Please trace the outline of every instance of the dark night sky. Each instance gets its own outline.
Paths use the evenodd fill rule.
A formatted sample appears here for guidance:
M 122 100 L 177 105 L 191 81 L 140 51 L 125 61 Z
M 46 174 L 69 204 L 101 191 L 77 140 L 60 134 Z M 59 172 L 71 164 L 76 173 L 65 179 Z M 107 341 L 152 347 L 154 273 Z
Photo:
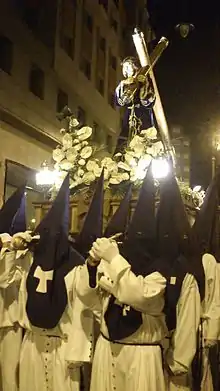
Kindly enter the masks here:
M 187 0 L 148 0 L 148 10 L 150 14 L 150 21 L 158 39 L 164 34 L 170 40 L 170 44 L 160 60 L 156 68 L 156 75 L 161 96 L 170 128 L 174 125 L 181 126 L 186 134 L 190 136 L 192 143 L 192 184 L 201 184 L 206 187 L 209 183 L 211 172 L 211 148 L 210 135 L 215 131 L 220 129 L 220 1 L 216 2 L 212 0 L 207 1 Z M 185 39 L 181 38 L 175 30 L 175 25 L 181 22 L 187 21 L 195 25 L 195 30 Z

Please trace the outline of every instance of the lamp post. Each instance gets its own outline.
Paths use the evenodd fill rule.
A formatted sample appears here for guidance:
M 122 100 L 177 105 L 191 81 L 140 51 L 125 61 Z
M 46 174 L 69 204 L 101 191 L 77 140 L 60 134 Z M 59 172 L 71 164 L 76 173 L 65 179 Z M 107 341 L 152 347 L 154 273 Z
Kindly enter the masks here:
M 216 173 L 216 169 L 218 164 L 218 153 L 220 150 L 220 136 L 219 134 L 215 134 L 212 141 L 212 177 L 213 179 Z
M 58 176 L 58 172 L 55 170 L 50 169 L 50 168 L 47 162 L 45 161 L 44 161 L 41 166 L 41 170 L 36 174 L 36 184 L 42 188 L 44 192 L 44 197 L 47 198 L 45 195 L 45 192 L 49 190 L 49 188 L 55 184 Z

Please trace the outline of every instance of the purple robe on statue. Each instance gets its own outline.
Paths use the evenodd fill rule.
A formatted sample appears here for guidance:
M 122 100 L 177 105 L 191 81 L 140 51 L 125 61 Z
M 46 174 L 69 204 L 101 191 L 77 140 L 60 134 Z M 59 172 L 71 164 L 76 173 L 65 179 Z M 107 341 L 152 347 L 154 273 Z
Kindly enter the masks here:
M 144 129 L 146 129 L 154 125 L 153 107 L 155 100 L 155 96 L 151 79 L 148 76 L 147 82 L 140 84 L 133 98 L 129 92 L 129 85 L 124 84 L 124 79 L 120 82 L 115 91 L 115 102 L 116 106 L 125 107 L 126 109 L 124 116 L 122 127 L 121 135 L 128 136 L 129 132 L 129 118 L 131 114 L 133 106 L 135 115 L 141 122 L 138 131 L 139 132 Z

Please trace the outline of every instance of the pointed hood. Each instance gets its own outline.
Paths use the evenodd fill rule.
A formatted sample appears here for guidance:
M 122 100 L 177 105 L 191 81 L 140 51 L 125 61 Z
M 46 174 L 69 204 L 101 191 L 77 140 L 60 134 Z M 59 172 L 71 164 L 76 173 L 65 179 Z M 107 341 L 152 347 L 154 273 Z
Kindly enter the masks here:
M 196 278 L 199 288 L 201 299 L 204 297 L 205 281 L 204 271 L 201 258 L 196 251 L 196 247 L 191 235 L 191 229 L 181 195 L 173 170 L 172 170 L 167 178 L 166 177 L 160 187 L 160 203 L 157 214 L 157 248 L 160 267 L 160 271 L 165 277 L 169 278 L 173 276 L 179 279 L 182 274 L 183 279 L 186 273 L 191 273 Z
M 156 226 L 155 217 L 155 191 L 156 191 L 153 177 L 152 172 L 152 166 L 150 165 L 147 172 L 142 185 L 134 212 L 130 223 L 128 228 L 128 232 L 127 236 L 129 241 L 133 241 L 137 236 L 149 239 L 155 238 L 155 230 Z
M 25 199 L 24 201 L 25 193 L 25 185 L 15 191 L 8 199 L 3 206 L 0 211 L 0 233 L 4 233 L 15 234 L 14 229 L 19 229 L 21 233 L 25 227 L 25 225 L 23 224 L 19 225 L 21 224 L 23 218 L 23 223 L 24 223 L 25 215 Z M 18 219 L 16 224 L 18 228 L 12 228 L 12 227 L 15 223 L 14 219 L 16 220 L 15 216 L 18 213 Z M 22 229 L 21 231 L 19 227 L 23 228 Z M 20 212 L 20 216 L 19 218 L 19 214 Z M 19 219 L 19 223 L 18 225 L 18 221 Z M 22 216 L 23 213 L 23 217 Z
M 120 254 L 131 264 L 131 269 L 136 276 L 141 275 L 144 277 L 152 272 L 154 261 L 155 237 L 155 189 L 154 180 L 152 174 L 152 168 L 150 165 L 140 191 L 135 210 L 127 232 L 127 237 L 124 242 L 120 247 Z M 123 306 L 117 304 L 113 295 L 112 295 L 110 299 L 108 307 L 105 313 L 105 321 L 107 326 L 110 339 L 115 340 L 121 340 L 133 334 L 138 330 L 142 323 L 142 313 L 131 307 L 125 317 L 123 313 Z
M 109 237 L 118 233 L 120 233 L 125 234 L 127 226 L 130 210 L 130 204 L 132 193 L 132 184 L 130 184 L 127 191 L 118 208 L 115 213 L 110 220 L 105 230 L 104 235 L 105 237 Z
M 158 257 L 165 257 L 167 261 L 172 262 L 179 255 L 183 252 L 187 251 L 187 247 L 189 242 L 190 226 L 180 192 L 173 170 L 169 174 L 160 185 L 160 202 L 157 213 L 157 241 Z
M 150 165 L 143 182 L 132 218 L 127 231 L 127 237 L 120 249 L 123 256 L 128 260 L 131 265 L 132 270 L 135 274 L 139 274 L 144 276 L 148 274 L 148 270 L 154 259 L 156 227 L 155 216 L 155 193 L 156 191 L 154 181 L 152 174 L 152 166 Z
M 26 308 L 28 317 L 33 326 L 51 329 L 57 325 L 62 316 L 67 304 L 67 296 L 65 280 L 65 276 L 76 266 L 84 263 L 84 259 L 72 248 L 68 240 L 69 224 L 69 175 L 67 175 L 50 210 L 35 230 L 35 234 L 40 234 L 40 239 L 33 251 L 33 262 L 30 269 L 27 280 L 27 292 L 28 296 Z
M 200 210 L 198 212 L 194 224 L 192 228 L 192 237 L 197 243 L 198 248 L 200 249 L 202 253 L 208 252 L 218 257 L 219 240 L 217 231 L 218 225 L 218 216 L 217 211 L 219 203 L 219 197 L 220 173 L 218 173 L 212 181 L 206 193 L 205 198 Z
M 22 199 L 21 200 L 20 206 L 18 210 L 13 219 L 11 227 L 11 235 L 13 235 L 19 232 L 25 232 L 27 228 L 26 227 L 26 196 L 24 192 Z
M 97 183 L 95 191 L 88 211 L 81 231 L 78 236 L 76 240 L 75 248 L 86 258 L 91 248 L 93 243 L 97 238 L 102 237 L 103 225 L 103 214 L 104 192 L 104 169 Z
M 56 235 L 62 231 L 66 235 L 68 236 L 69 230 L 69 198 L 70 194 L 69 189 L 69 175 L 67 175 L 63 182 L 61 187 L 50 209 L 46 215 L 36 228 L 35 230 L 35 234 L 39 234 L 43 239 L 43 236 L 49 232 L 51 238 Z

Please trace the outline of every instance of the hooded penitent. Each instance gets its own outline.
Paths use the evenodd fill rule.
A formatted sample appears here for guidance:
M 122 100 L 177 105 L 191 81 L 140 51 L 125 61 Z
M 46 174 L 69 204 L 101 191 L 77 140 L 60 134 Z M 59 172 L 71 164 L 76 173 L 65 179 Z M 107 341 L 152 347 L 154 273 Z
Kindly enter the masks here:
M 192 228 L 192 238 L 197 244 L 198 252 L 199 250 L 202 254 L 209 253 L 215 256 L 217 261 L 220 262 L 219 253 L 219 233 L 218 228 L 219 226 L 217 208 L 218 210 L 219 200 L 220 174 L 218 173 L 211 183 L 206 193 L 204 201 L 201 208 L 197 214 L 194 224 Z
M 155 190 L 154 181 L 152 175 L 151 165 L 142 184 L 142 185 L 136 207 L 131 221 L 128 228 L 127 237 L 120 249 L 120 253 L 131 264 L 131 269 L 137 276 L 141 275 L 144 277 L 155 270 L 153 264 L 154 264 L 155 224 Z M 126 313 L 125 317 L 123 313 L 123 306 L 116 304 L 114 296 L 111 296 L 108 308 L 105 314 L 105 320 L 111 340 L 120 340 L 129 336 L 139 329 L 142 323 L 142 314 L 131 307 Z
M 174 175 L 173 170 L 160 185 L 160 202 L 157 214 L 157 244 L 158 270 L 167 280 L 165 303 L 166 322 L 169 330 L 176 328 L 176 307 L 181 291 L 183 281 L 187 273 L 193 274 L 197 280 L 200 290 L 201 297 L 204 297 L 204 270 L 200 259 L 195 252 L 194 245 L 191 239 L 190 232 L 190 227 L 188 219 L 177 182 Z
M 86 259 L 94 241 L 98 238 L 102 237 L 103 223 L 103 213 L 104 191 L 104 170 L 102 173 L 97 183 L 95 191 L 88 211 L 81 231 L 76 239 L 74 246 L 79 253 L 83 255 Z
M 33 261 L 27 279 L 27 303 L 26 308 L 28 317 L 33 326 L 50 329 L 55 327 L 61 319 L 67 304 L 67 295 L 65 281 L 65 277 L 74 267 L 84 263 L 84 258 L 72 248 L 68 240 L 69 224 L 69 176 L 67 176 L 64 181 L 54 202 L 51 208 L 45 217 L 36 229 L 35 233 L 40 235 L 40 239 L 33 251 Z
M 26 232 L 26 227 L 25 204 L 25 186 L 22 187 L 15 191 L 8 199 L 3 206 L 0 211 L 0 233 L 7 233 L 12 235 L 18 232 Z
M 110 237 L 118 233 L 120 233 L 125 234 L 128 222 L 130 210 L 130 204 L 132 193 L 132 185 L 130 185 L 127 191 L 118 208 L 108 223 L 104 233 L 104 236 L 109 238 Z

